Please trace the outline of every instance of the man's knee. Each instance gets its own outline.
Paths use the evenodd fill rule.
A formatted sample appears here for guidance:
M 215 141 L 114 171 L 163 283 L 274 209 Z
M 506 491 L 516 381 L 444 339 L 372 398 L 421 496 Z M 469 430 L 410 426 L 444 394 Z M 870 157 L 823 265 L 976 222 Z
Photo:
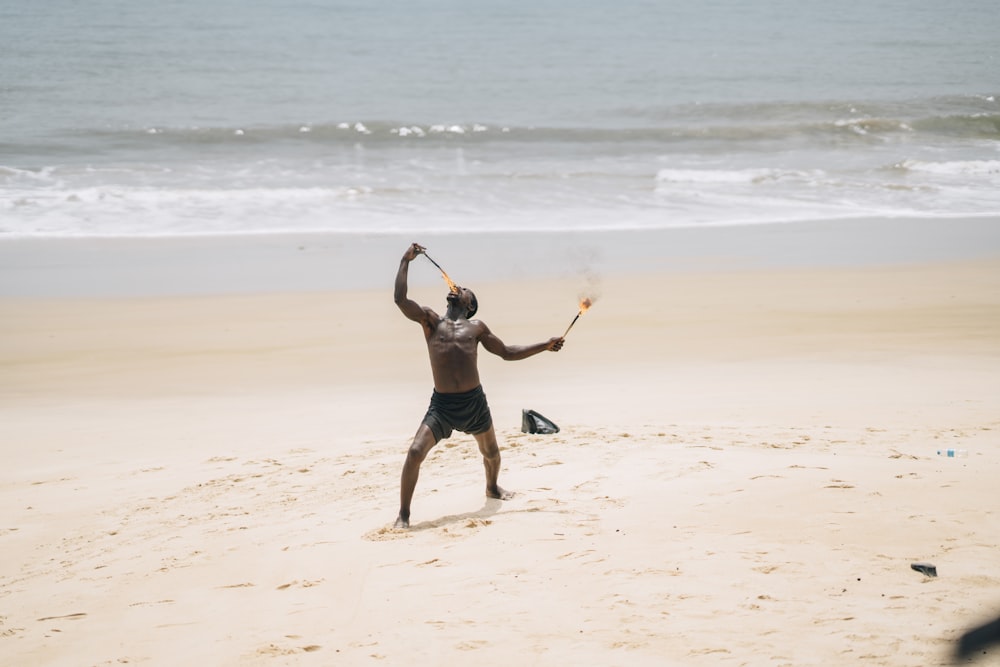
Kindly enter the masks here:
M 407 454 L 407 462 L 420 465 L 426 457 L 430 448 L 425 446 L 421 443 L 414 442 L 409 448 Z
M 500 458 L 500 450 L 497 442 L 495 438 L 485 437 L 487 438 L 478 439 L 479 449 L 485 459 L 489 459 L 491 460 Z
M 419 465 L 425 459 L 429 452 L 437 443 L 437 441 L 430 429 L 423 425 L 415 437 L 408 450 L 407 455 L 407 462 Z

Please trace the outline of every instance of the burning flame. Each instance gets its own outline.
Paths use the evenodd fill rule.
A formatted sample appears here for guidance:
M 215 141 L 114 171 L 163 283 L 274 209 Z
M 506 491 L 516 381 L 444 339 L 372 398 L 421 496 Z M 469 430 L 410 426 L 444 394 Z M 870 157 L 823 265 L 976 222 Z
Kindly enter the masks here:
M 444 270 L 442 268 L 441 272 L 443 277 L 445 281 L 448 285 L 451 292 L 455 294 L 459 294 L 459 289 L 457 285 L 453 282 Z
M 434 266 L 438 268 L 449 287 L 452 294 L 459 294 L 459 288 L 451 279 L 440 265 L 427 254 L 425 249 L 421 246 L 418 246 L 421 252 Z
M 579 303 L 579 309 L 577 314 L 573 319 L 563 335 L 563 339 L 567 335 L 581 315 L 585 313 L 593 305 L 593 300 L 588 297 L 582 297 Z

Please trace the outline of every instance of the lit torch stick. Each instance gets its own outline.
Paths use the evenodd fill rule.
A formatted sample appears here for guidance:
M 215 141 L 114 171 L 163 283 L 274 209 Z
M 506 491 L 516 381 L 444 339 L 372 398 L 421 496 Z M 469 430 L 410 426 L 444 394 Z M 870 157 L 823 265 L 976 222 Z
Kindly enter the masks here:
M 451 292 L 457 294 L 459 290 L 456 284 L 452 281 L 448 275 L 440 265 L 434 260 L 427 255 L 426 252 L 421 253 L 436 267 L 438 268 L 442 275 L 445 281 L 448 285 Z
M 563 336 L 563 339 L 568 334 L 570 330 L 574 325 L 581 315 L 585 313 L 592 305 L 592 300 L 586 297 L 581 299 L 579 306 L 579 311 L 570 324 Z

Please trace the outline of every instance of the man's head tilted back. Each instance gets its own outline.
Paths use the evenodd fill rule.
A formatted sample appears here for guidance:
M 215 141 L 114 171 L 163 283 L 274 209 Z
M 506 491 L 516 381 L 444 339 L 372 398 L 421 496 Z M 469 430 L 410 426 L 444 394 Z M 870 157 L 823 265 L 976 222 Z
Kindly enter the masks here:
M 449 292 L 447 299 L 450 302 L 454 302 L 465 307 L 466 311 L 465 317 L 468 319 L 472 318 L 478 310 L 478 301 L 476 295 L 470 289 L 462 287 L 457 287 L 458 292 Z

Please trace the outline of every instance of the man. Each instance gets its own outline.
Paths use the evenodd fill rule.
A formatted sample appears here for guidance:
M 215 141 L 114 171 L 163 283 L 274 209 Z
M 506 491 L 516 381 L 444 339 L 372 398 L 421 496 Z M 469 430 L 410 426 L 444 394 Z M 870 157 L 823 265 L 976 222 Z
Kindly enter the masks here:
M 460 287 L 449 293 L 444 317 L 408 298 L 408 264 L 426 250 L 414 242 L 402 257 L 395 281 L 394 301 L 407 318 L 421 324 L 427 344 L 434 383 L 434 390 L 429 408 L 412 441 L 402 470 L 399 514 L 394 526 L 398 528 L 409 528 L 410 505 L 419 474 L 419 467 L 429 452 L 440 440 L 448 438 L 454 429 L 474 435 L 483 456 L 486 476 L 486 495 L 491 498 L 508 499 L 512 495 L 499 487 L 497 482 L 501 458 L 489 408 L 481 386 L 477 363 L 478 344 L 482 344 L 486 350 L 506 360 L 521 360 L 547 350 L 560 351 L 564 342 L 560 336 L 544 342 L 526 346 L 506 346 L 482 321 L 469 319 L 475 314 L 478 304 L 473 291 Z

